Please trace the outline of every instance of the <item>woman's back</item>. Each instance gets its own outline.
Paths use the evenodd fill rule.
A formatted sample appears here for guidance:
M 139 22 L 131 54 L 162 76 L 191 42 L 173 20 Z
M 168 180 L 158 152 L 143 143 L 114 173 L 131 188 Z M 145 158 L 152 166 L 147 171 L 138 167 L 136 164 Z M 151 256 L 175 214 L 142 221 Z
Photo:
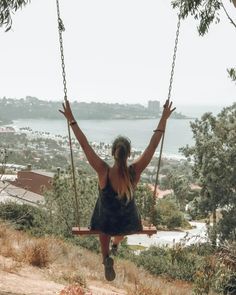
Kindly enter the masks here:
M 101 184 L 100 182 L 99 185 L 102 190 L 106 185 L 109 179 L 109 182 L 114 191 L 117 192 L 119 191 L 119 188 L 122 183 L 122 179 L 120 177 L 119 169 L 117 166 L 109 167 L 108 165 L 107 171 L 102 178 Z M 127 167 L 129 172 L 129 176 L 134 189 L 137 183 L 137 182 L 133 165 L 131 165 Z
M 105 186 L 99 189 L 99 196 L 95 206 L 91 221 L 91 229 L 98 230 L 110 235 L 130 234 L 142 230 L 141 217 L 138 210 L 136 205 L 134 196 L 130 200 L 125 196 L 119 196 L 117 192 L 119 185 L 119 181 L 117 181 L 118 172 L 116 168 L 108 168 L 107 176 L 107 180 Z M 133 179 L 133 171 L 132 166 L 129 166 L 129 170 L 130 178 Z

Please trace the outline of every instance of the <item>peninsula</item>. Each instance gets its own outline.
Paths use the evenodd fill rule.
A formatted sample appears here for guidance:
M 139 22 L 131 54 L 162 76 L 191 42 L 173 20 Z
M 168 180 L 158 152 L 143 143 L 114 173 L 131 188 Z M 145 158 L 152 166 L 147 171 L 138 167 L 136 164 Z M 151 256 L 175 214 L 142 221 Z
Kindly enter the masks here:
M 82 120 L 94 120 L 92 119 L 101 120 L 126 119 L 134 120 L 135 119 L 150 119 L 159 118 L 161 114 L 160 101 L 148 101 L 148 106 L 146 107 L 140 104 L 121 104 L 117 103 L 79 102 L 76 101 L 71 103 L 73 109 L 77 117 L 78 117 Z M 41 100 L 35 97 L 28 96 L 25 98 L 18 99 L 12 98 L 5 98 L 7 97 L 0 98 L 0 118 L 7 118 L 7 121 L 21 119 L 36 119 L 40 118 L 51 119 L 58 119 L 62 117 L 58 111 L 61 107 L 61 101 L 49 101 Z M 188 117 L 175 111 L 172 116 L 173 119 L 189 119 Z

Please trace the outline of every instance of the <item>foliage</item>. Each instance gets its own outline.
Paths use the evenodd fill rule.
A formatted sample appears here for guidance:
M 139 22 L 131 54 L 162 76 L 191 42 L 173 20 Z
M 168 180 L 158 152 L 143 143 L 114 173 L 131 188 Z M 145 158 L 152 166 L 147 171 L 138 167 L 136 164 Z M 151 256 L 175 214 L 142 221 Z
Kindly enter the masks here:
M 227 69 L 227 71 L 229 75 L 232 80 L 232 81 L 236 82 L 236 68 L 229 68 L 231 69 Z
M 142 267 L 155 275 L 160 275 L 168 277 L 168 278 L 177 279 L 193 282 L 194 294 L 199 295 L 203 295 L 208 294 L 212 291 L 216 292 L 216 294 L 235 294 L 236 286 L 236 274 L 235 270 L 236 262 L 236 251 L 235 244 L 225 245 L 217 249 L 213 248 L 211 244 L 206 243 L 204 244 L 197 244 L 189 246 L 177 244 L 172 248 L 164 247 L 156 247 L 152 246 L 148 250 L 142 251 L 140 255 L 131 257 L 132 259 L 137 265 Z
M 178 175 L 176 173 L 172 173 L 167 176 L 169 178 L 170 188 L 173 189 L 174 195 L 178 203 L 179 207 L 181 211 L 185 211 L 185 208 L 186 202 L 188 198 L 188 194 L 190 190 L 190 184 L 188 180 L 184 175 Z
M 153 113 L 150 113 L 149 109 L 139 104 L 131 104 L 105 103 L 89 102 L 91 103 L 73 101 L 71 105 L 75 114 L 81 119 L 103 119 L 107 120 L 112 119 L 135 119 L 152 118 L 154 117 Z M 0 116 L 6 116 L 12 120 L 32 118 L 61 119 L 62 117 L 58 111 L 61 107 L 61 101 L 47 101 L 41 100 L 35 97 L 28 96 L 24 99 L 14 99 L 3 97 L 5 98 L 0 99 Z M 183 115 L 175 112 L 172 115 L 173 118 L 180 119 L 187 117 Z
M 154 201 L 153 194 L 149 187 L 145 184 L 139 183 L 135 192 L 135 196 L 137 205 L 141 215 L 144 220 L 150 220 L 151 217 L 151 223 L 154 223 L 153 216 L 151 216 L 153 212 L 154 208 Z
M 212 250 L 210 245 L 206 244 L 200 245 L 195 245 L 183 247 L 181 244 L 176 244 L 173 248 L 152 246 L 148 250 L 140 252 L 140 255 L 133 257 L 133 261 L 139 266 L 143 267 L 150 272 L 155 275 L 164 275 L 174 279 L 180 279 L 188 281 L 193 281 L 194 277 L 197 267 L 198 262 L 203 259 L 204 256 Z
M 10 30 L 12 25 L 12 14 L 30 2 L 30 0 L 2 0 L 0 3 L 0 26 L 4 26 L 6 27 L 6 31 Z
M 194 294 L 199 295 L 209 294 L 209 291 L 212 290 L 219 294 L 235 294 L 236 290 L 236 249 L 235 244 L 224 244 L 215 251 L 214 255 L 207 255 L 198 263 L 195 275 L 194 276 Z
M 236 241 L 236 206 L 234 202 L 230 208 L 221 210 L 222 218 L 219 220 L 218 225 L 218 231 L 220 232 L 221 238 L 222 240 L 226 240 L 230 239 Z
M 192 219 L 195 220 L 203 219 L 208 217 L 208 215 L 205 211 L 203 207 L 202 209 L 203 204 L 201 198 L 200 193 L 199 191 L 195 191 L 195 196 L 192 201 L 189 202 L 187 208 L 187 212 Z
M 54 179 L 53 185 L 53 189 L 47 192 L 45 196 L 46 200 L 46 204 L 45 204 L 54 233 L 61 234 L 66 237 L 67 236 L 71 236 L 71 228 L 79 222 L 80 226 L 89 226 L 91 214 L 97 198 L 97 181 L 93 176 L 92 178 L 85 175 L 81 175 L 76 178 L 77 184 L 77 201 L 76 199 L 72 182 L 70 174 L 65 175 L 61 176 L 56 175 Z
M 172 185 L 172 181 L 174 176 L 182 178 L 184 178 L 184 181 L 190 183 L 195 181 L 192 174 L 192 166 L 190 162 L 186 160 L 163 159 L 162 162 L 160 173 L 165 176 L 160 178 L 160 189 L 164 190 L 173 188 Z
M 45 212 L 42 211 L 38 208 L 37 207 L 25 204 L 18 204 L 14 202 L 8 202 L 4 203 L 0 203 L 0 217 L 2 220 L 9 221 L 13 223 L 15 228 L 19 230 L 29 230 L 33 228 L 40 228 L 41 219 L 42 220 L 43 220 L 45 216 Z
M 231 106 L 223 109 L 222 112 L 215 117 L 210 113 L 204 114 L 201 119 L 197 120 L 191 124 L 195 145 L 191 147 L 187 146 L 181 150 L 186 157 L 192 158 L 194 162 L 193 171 L 194 176 L 199 179 L 200 185 L 202 187 L 201 194 L 201 199 L 199 205 L 203 214 L 213 214 L 213 230 L 215 233 L 212 240 L 216 241 L 216 213 L 217 209 L 223 209 L 223 214 L 221 222 L 222 227 L 218 227 L 218 232 L 221 239 L 235 239 L 235 223 L 234 218 L 236 194 L 236 122 L 236 103 Z M 227 229 L 228 233 L 224 230 L 224 223 L 228 224 Z M 226 217 L 231 219 L 232 222 L 227 221 Z
M 211 23 L 220 23 L 219 11 L 222 9 L 225 13 L 230 23 L 236 28 L 236 24 L 234 20 L 230 16 L 225 7 L 222 0 L 173 0 L 172 3 L 173 8 L 179 8 L 180 14 L 183 19 L 189 16 L 189 15 L 193 16 L 195 20 L 199 21 L 197 28 L 200 36 L 204 36 L 209 30 Z M 230 69 L 227 69 L 227 71 L 232 80 L 232 81 L 236 81 L 236 76 L 235 71 L 236 71 L 235 67 Z M 236 5 L 235 0 L 229 0 L 230 2 L 234 2 L 235 7 Z
M 69 166 L 68 155 L 67 157 L 68 152 L 66 152 L 67 143 L 66 138 L 60 138 L 58 135 L 58 141 L 48 138 L 41 134 L 41 138 L 38 133 L 33 137 L 29 136 L 25 133 L 16 134 L 14 133 L 1 133 L 0 136 L 1 145 L 1 149 L 5 149 L 8 154 L 7 162 L 25 166 L 28 162 L 36 169 L 45 169 L 49 171 L 56 170 L 58 166 L 64 168 Z M 77 156 L 76 152 L 74 156 Z
M 158 226 L 158 225 L 165 226 L 169 229 L 174 229 L 180 227 L 181 227 L 185 224 L 184 222 L 184 218 L 183 214 L 179 211 L 177 204 L 175 203 L 173 199 L 161 199 L 157 201 L 156 212 L 156 221 L 154 224 Z
M 201 36 L 205 35 L 208 31 L 211 24 L 215 22 L 216 23 L 220 22 L 219 16 L 219 12 L 222 7 L 222 2 L 219 0 L 206 0 L 208 1 L 202 0 L 173 0 L 172 2 L 173 8 L 179 8 L 179 10 L 181 6 L 181 17 L 184 18 L 188 17 L 190 15 L 194 17 L 194 19 L 198 20 L 199 22 L 198 27 L 198 31 Z

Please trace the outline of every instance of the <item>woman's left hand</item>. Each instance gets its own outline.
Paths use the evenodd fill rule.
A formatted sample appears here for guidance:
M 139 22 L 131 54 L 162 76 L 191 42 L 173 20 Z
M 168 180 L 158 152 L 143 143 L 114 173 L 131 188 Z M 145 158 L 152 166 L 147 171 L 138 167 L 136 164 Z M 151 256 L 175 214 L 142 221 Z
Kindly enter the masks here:
M 58 111 L 61 112 L 69 122 L 71 122 L 75 120 L 74 117 L 74 116 L 71 109 L 70 104 L 68 100 L 66 100 L 65 103 L 62 104 L 63 108 L 63 111 L 61 110 Z

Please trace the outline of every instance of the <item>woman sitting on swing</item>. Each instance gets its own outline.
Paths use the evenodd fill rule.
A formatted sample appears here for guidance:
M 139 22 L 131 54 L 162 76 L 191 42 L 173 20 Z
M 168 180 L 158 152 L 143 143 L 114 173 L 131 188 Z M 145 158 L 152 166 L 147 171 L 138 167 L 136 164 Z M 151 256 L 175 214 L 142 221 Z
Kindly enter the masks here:
M 142 230 L 141 218 L 135 203 L 134 192 L 142 172 L 150 162 L 164 132 L 167 120 L 175 109 L 172 109 L 172 103 L 168 99 L 165 103 L 161 118 L 157 127 L 154 131 L 149 144 L 141 156 L 137 159 L 128 167 L 127 160 L 130 155 L 131 149 L 130 139 L 120 136 L 115 139 L 112 146 L 112 155 L 114 158 L 114 165 L 111 167 L 98 156 L 89 144 L 87 139 L 75 120 L 68 100 L 63 105 L 63 111 L 59 110 L 67 119 L 90 164 L 98 174 L 99 188 L 99 196 L 95 206 L 91 221 L 91 229 L 101 231 L 99 235 L 106 280 L 111 281 L 115 279 L 115 272 L 113 267 L 114 261 L 109 255 L 110 253 L 115 254 L 119 243 L 122 241 L 125 235 L 134 233 Z M 111 251 L 109 248 L 111 237 L 113 237 Z

